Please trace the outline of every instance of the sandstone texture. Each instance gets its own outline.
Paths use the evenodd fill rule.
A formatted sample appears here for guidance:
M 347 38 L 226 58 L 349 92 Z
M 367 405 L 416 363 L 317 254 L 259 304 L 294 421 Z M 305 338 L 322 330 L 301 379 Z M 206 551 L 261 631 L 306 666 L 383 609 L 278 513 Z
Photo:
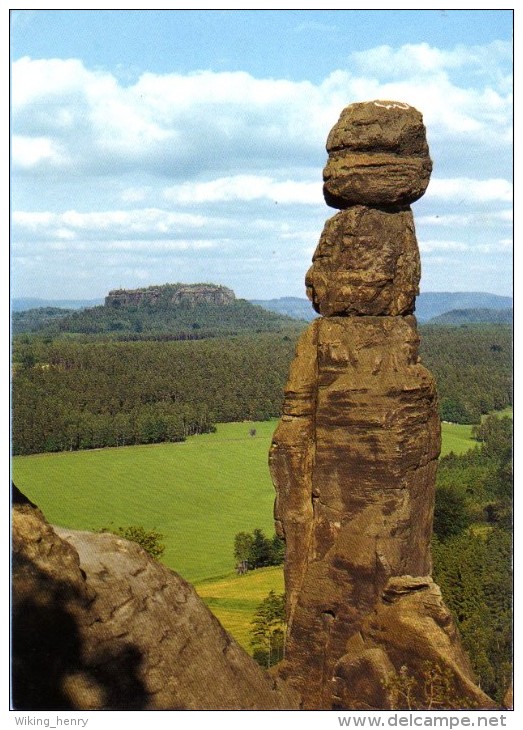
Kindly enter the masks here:
M 415 305 L 415 298 L 419 292 L 420 262 L 412 214 L 410 210 L 395 212 L 385 211 L 357 205 L 340 212 L 327 221 L 313 257 L 313 264 L 306 276 L 307 294 L 317 312 L 328 317 L 338 315 L 400 315 L 413 313 Z
M 315 320 L 302 338 L 287 387 L 284 414 L 273 438 L 270 457 L 271 472 L 278 490 L 275 512 L 277 528 L 287 541 L 285 569 L 288 619 L 288 637 L 283 675 L 304 692 L 304 703 L 309 709 L 331 707 L 330 682 L 335 665 L 345 651 L 345 644 L 374 606 L 390 576 L 406 574 L 425 575 L 431 571 L 430 542 L 436 462 L 440 447 L 440 430 L 435 383 L 426 369 L 418 361 L 418 338 L 413 317 L 334 317 Z
M 371 206 L 409 205 L 423 195 L 428 185 L 432 169 L 422 116 L 415 108 L 400 102 L 375 100 L 377 101 L 352 104 L 344 109 L 337 124 L 332 128 L 327 141 L 328 161 L 324 171 L 324 194 L 326 203 L 332 207 L 343 209 L 351 205 L 360 204 Z
M 418 357 L 419 339 L 413 314 L 420 276 L 420 261 L 410 203 L 424 194 L 432 167 L 420 112 L 400 102 L 371 102 L 347 106 L 328 138 L 329 160 L 325 169 L 325 202 L 343 210 L 327 221 L 306 277 L 307 292 L 320 316 L 301 336 L 286 388 L 282 417 L 270 444 L 269 465 L 276 490 L 275 519 L 277 532 L 286 540 L 285 576 L 288 625 L 284 660 L 278 672 L 300 693 L 304 709 L 327 709 L 348 707 L 391 708 L 393 700 L 381 682 L 396 672 L 419 672 L 421 657 L 435 665 L 441 661 L 452 691 L 445 701 L 484 707 L 494 706 L 475 685 L 451 617 L 431 579 L 431 541 L 437 461 L 440 450 L 440 425 L 435 382 Z
M 355 709 L 442 709 L 449 706 L 449 700 L 456 709 L 496 709 L 496 704 L 475 685 L 468 658 L 461 647 L 452 616 L 444 604 L 439 587 L 428 576 L 415 578 L 406 574 L 389 580 L 373 612 L 367 616 L 360 629 L 347 643 L 346 653 L 339 661 L 334 671 L 335 703 L 341 707 Z M 401 668 L 408 668 L 408 674 Z
M 224 630 L 188 583 L 152 558 L 138 545 L 107 533 L 97 534 L 52 528 L 33 505 L 21 499 L 13 511 L 13 704 L 15 709 L 30 710 L 56 709 L 139 710 L 297 709 L 297 697 L 278 680 L 265 673 Z

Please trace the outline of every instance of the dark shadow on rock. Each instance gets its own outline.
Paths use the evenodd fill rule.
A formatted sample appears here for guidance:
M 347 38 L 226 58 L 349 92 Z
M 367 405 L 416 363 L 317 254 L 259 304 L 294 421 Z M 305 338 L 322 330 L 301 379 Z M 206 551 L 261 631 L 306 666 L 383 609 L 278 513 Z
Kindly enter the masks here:
M 87 600 L 80 590 L 70 583 L 53 580 L 25 556 L 15 555 L 13 561 L 14 588 L 13 595 L 11 648 L 12 664 L 12 707 L 17 710 L 59 710 L 88 709 L 139 710 L 147 706 L 148 696 L 139 674 L 142 656 L 136 647 L 125 642 L 120 646 L 89 653 L 82 638 L 81 623 L 87 619 Z

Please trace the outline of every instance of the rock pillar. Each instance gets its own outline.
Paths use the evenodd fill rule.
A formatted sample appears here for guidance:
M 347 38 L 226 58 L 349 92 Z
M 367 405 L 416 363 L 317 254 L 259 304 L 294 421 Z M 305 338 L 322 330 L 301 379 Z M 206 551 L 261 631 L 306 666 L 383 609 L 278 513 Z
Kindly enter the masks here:
M 269 460 L 276 491 L 275 516 L 277 532 L 286 540 L 285 577 L 288 627 L 285 658 L 280 673 L 301 693 L 304 710 L 358 705 L 351 693 L 360 664 L 352 662 L 358 652 L 378 650 L 355 639 L 388 594 L 390 580 L 400 576 L 427 577 L 431 573 L 430 543 L 432 527 L 436 467 L 440 449 L 440 425 L 435 382 L 418 358 L 419 339 L 413 314 L 420 276 L 420 261 L 410 204 L 424 194 L 432 168 L 421 113 L 406 104 L 381 100 L 348 106 L 328 136 L 327 147 L 329 158 L 323 174 L 325 202 L 341 211 L 327 221 L 306 277 L 307 294 L 320 315 L 301 336 L 286 389 L 282 417 L 273 438 Z M 408 579 L 404 593 L 421 590 L 417 581 Z M 399 669 L 381 647 L 390 670 Z M 462 670 L 473 686 L 468 665 Z M 460 642 L 454 632 L 449 642 Z M 423 586 L 433 585 L 428 577 Z

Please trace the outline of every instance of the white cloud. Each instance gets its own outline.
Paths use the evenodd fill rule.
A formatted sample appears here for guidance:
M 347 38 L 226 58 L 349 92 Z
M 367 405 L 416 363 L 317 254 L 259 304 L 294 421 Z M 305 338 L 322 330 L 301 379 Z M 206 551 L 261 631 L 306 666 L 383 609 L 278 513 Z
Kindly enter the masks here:
M 197 251 L 215 248 L 217 244 L 215 240 L 163 240 L 152 239 L 148 240 L 142 240 L 108 241 L 100 242 L 100 246 L 108 250 L 115 251 L 130 251 L 137 252 L 141 251 L 153 254 L 160 252 L 181 251 Z
M 11 102 L 14 109 L 18 110 L 38 102 L 48 102 L 54 98 L 65 100 L 72 94 L 76 93 L 82 87 L 88 87 L 97 76 L 96 72 L 87 70 L 79 59 L 45 59 L 37 60 L 27 57 L 23 57 L 13 63 L 12 70 Z
M 425 42 L 417 44 L 406 44 L 397 48 L 387 45 L 383 45 L 363 51 L 351 53 L 351 58 L 361 72 L 375 75 L 400 77 L 412 74 L 412 68 L 421 74 L 433 73 L 467 67 L 473 67 L 481 72 L 487 77 L 492 74 L 492 69 L 498 68 L 500 63 L 511 63 L 512 55 L 512 47 L 510 43 L 501 41 L 495 41 L 487 45 L 481 46 L 466 46 L 461 44 L 452 49 L 441 49 L 433 47 Z
M 494 179 L 480 180 L 465 177 L 448 179 L 440 178 L 432 178 L 426 194 L 426 199 L 445 199 L 457 202 L 461 201 L 481 203 L 496 201 L 512 203 L 513 197 L 513 191 L 512 184 L 507 180 L 498 178 Z
M 287 204 L 323 204 L 321 181 L 315 182 L 303 182 L 290 180 L 278 181 L 268 176 L 248 175 L 236 175 L 198 183 L 186 183 L 165 189 L 163 195 L 164 199 L 183 204 L 196 204 L 235 201 L 251 201 L 264 199 Z
M 43 163 L 49 163 L 53 166 L 58 166 L 63 165 L 67 161 L 60 149 L 58 144 L 49 137 L 33 137 L 21 135 L 13 135 L 11 142 L 11 151 L 13 166 L 28 169 L 37 167 Z
M 166 211 L 159 209 L 140 209 L 136 210 L 120 210 L 85 213 L 72 210 L 61 213 L 48 213 L 15 211 L 12 216 L 13 230 L 13 239 L 21 239 L 28 235 L 39 240 L 85 238 L 95 240 L 103 236 L 107 238 L 144 237 L 168 238 L 181 231 L 201 229 L 206 223 L 206 219 L 202 216 L 192 214 Z
M 346 67 L 335 70 L 320 83 L 257 78 L 245 72 L 145 73 L 136 80 L 126 80 L 105 70 L 87 68 L 79 59 L 19 59 L 12 66 L 13 263 L 23 258 L 26 269 L 44 251 L 51 276 L 67 276 L 66 271 L 92 266 L 92 275 L 85 274 L 85 287 L 116 286 L 114 272 L 126 269 L 125 286 L 141 272 L 156 281 L 169 280 L 166 268 L 169 261 L 176 278 L 190 280 L 195 269 L 202 278 L 239 281 L 255 295 L 261 271 L 281 288 L 273 294 L 303 293 L 303 277 L 324 223 L 335 211 L 323 205 L 321 171 L 326 159 L 324 146 L 327 134 L 346 104 L 371 99 L 395 99 L 414 105 L 423 112 L 436 171 L 415 220 L 429 266 L 453 256 L 457 273 L 467 270 L 470 257 L 507 256 L 513 190 L 509 181 L 512 150 L 512 103 L 508 44 L 442 50 L 423 43 L 396 48 L 380 47 L 352 56 Z M 472 242 L 481 227 L 489 228 L 495 235 Z

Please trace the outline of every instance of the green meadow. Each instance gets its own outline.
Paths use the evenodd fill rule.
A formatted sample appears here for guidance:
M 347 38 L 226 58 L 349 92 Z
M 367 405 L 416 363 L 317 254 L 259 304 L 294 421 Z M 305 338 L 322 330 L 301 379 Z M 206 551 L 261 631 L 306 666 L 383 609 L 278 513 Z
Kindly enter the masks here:
M 218 425 L 216 433 L 191 437 L 185 442 L 15 457 L 13 461 L 13 479 L 18 488 L 40 507 L 50 523 L 77 529 L 95 530 L 138 525 L 163 533 L 166 548 L 162 561 L 191 582 L 214 576 L 222 576 L 234 570 L 233 541 L 236 533 L 260 527 L 270 536 L 274 531 L 272 513 L 274 493 L 267 466 L 267 453 L 276 421 L 256 423 L 231 423 Z M 250 436 L 251 429 L 256 429 L 256 436 Z
M 278 566 L 253 570 L 242 576 L 232 575 L 216 580 L 210 580 L 195 584 L 195 589 L 221 623 L 247 651 L 251 651 L 250 642 L 250 625 L 259 604 L 268 594 L 272 589 L 277 593 L 284 593 L 283 568 Z
M 477 442 L 472 439 L 472 426 L 470 425 L 442 422 L 441 426 L 442 436 L 441 457 L 453 452 L 458 455 L 463 453 L 477 445 Z
M 186 442 L 13 457 L 13 478 L 18 487 L 40 507 L 51 523 L 76 529 L 96 530 L 137 525 L 163 533 L 166 549 L 162 561 L 195 585 L 198 592 L 228 631 L 248 650 L 250 622 L 259 603 L 270 591 L 283 592 L 283 570 L 278 567 L 253 571 L 244 576 L 237 576 L 234 571 L 233 543 L 236 532 L 262 528 L 268 536 L 273 534 L 273 510 L 274 492 L 267 465 L 268 448 L 277 421 L 218 424 L 216 433 L 189 437 Z M 443 441 L 442 453 L 461 453 L 474 446 L 470 426 L 443 423 L 442 427 Z
M 13 478 L 18 487 L 41 508 L 51 523 L 76 529 L 98 530 L 138 525 L 163 533 L 166 549 L 162 561 L 191 582 L 227 575 L 234 570 L 233 543 L 235 533 L 261 527 L 269 537 L 273 532 L 273 510 L 274 492 L 267 465 L 267 458 L 270 440 L 276 425 L 274 421 L 218 424 L 216 433 L 189 437 L 186 442 L 34 455 L 13 458 Z M 474 445 L 468 425 L 443 424 L 443 453 L 461 453 Z

